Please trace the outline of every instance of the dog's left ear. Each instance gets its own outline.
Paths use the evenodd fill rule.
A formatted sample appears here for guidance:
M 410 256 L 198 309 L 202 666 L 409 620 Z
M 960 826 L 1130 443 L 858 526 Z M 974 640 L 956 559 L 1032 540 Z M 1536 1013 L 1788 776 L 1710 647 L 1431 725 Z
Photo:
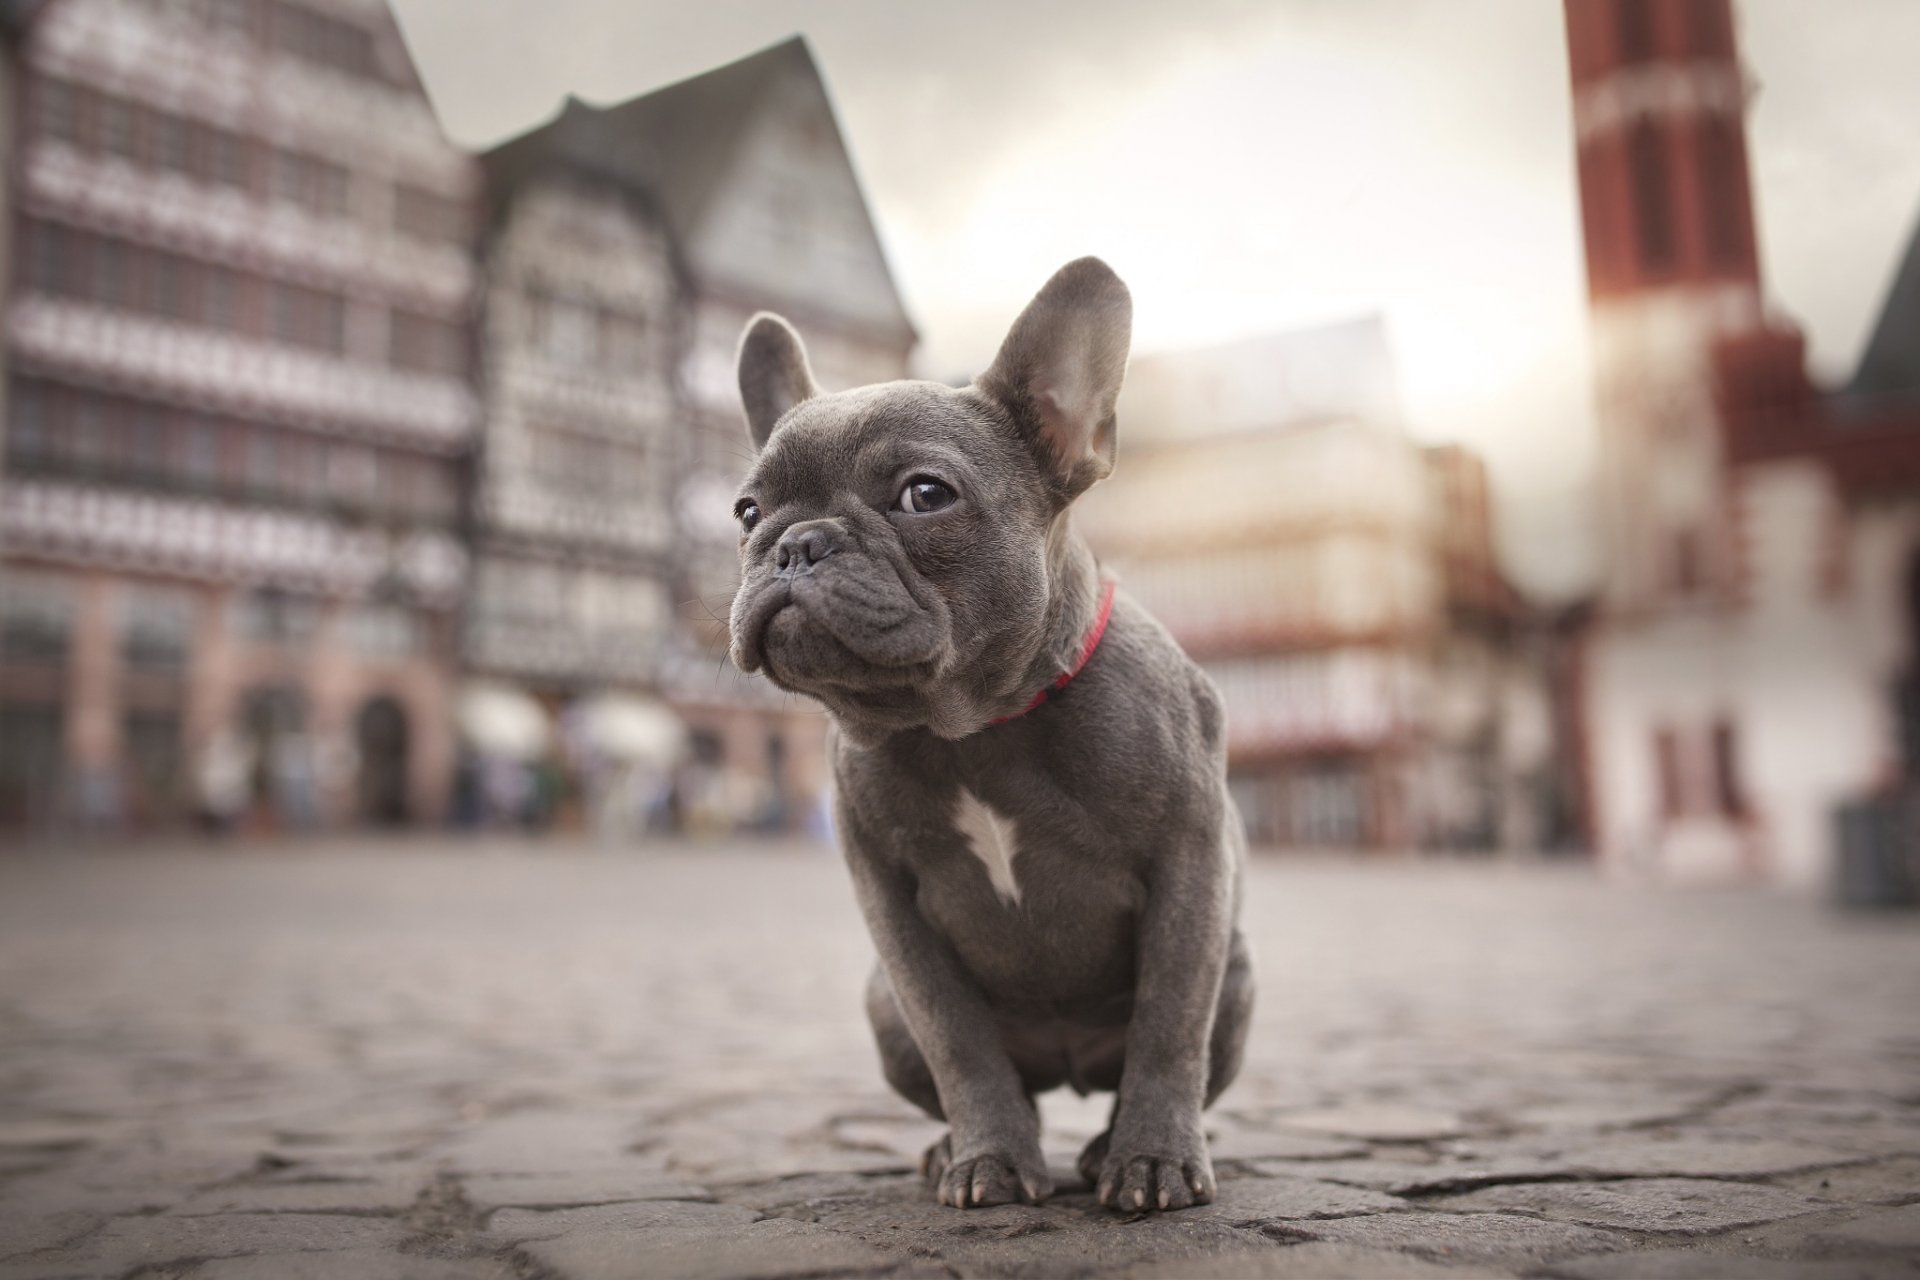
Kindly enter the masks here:
M 764 447 L 781 417 L 800 402 L 818 394 L 800 336 L 781 316 L 761 311 L 750 320 L 743 334 L 737 357 L 737 376 L 751 440 L 756 451 Z
M 1012 413 L 1069 500 L 1112 471 L 1116 439 L 1115 404 L 1120 393 L 1130 346 L 1131 300 L 1124 282 L 1099 258 L 1086 257 L 1067 264 L 1052 277 L 1018 317 L 989 369 L 977 379 L 978 385 Z

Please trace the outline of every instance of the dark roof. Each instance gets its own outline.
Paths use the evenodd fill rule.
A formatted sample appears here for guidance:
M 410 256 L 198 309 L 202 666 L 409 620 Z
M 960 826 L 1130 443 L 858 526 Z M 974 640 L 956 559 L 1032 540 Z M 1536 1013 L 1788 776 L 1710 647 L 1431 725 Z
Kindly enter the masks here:
M 1890 398 L 1920 397 L 1920 221 L 1908 240 L 1903 260 L 1890 286 L 1864 354 L 1842 395 L 1848 400 L 1875 401 Z
M 0 38 L 11 40 L 17 38 L 46 5 L 47 0 L 0 0 Z
M 554 119 L 489 151 L 481 158 L 488 175 L 493 217 L 499 217 L 517 186 L 558 166 L 592 175 L 641 192 L 658 211 L 683 252 L 704 219 L 769 90 L 788 76 L 804 76 L 815 86 L 848 178 L 860 187 L 817 67 L 804 37 L 797 35 L 737 61 L 609 107 L 595 107 L 570 95 Z M 886 272 L 896 314 L 888 319 L 910 338 L 914 331 L 892 278 L 863 194 L 860 206 L 872 249 Z

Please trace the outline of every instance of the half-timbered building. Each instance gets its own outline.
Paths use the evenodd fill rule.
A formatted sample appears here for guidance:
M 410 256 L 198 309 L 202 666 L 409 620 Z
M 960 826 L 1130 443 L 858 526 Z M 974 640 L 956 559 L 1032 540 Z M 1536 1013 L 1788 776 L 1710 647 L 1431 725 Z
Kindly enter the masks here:
M 479 169 L 443 137 L 382 0 L 49 0 L 32 8 L 20 34 L 11 196 L 12 282 L 5 315 L 5 488 L 0 501 L 0 819 L 156 823 L 198 807 L 212 818 L 289 824 L 434 815 L 442 806 L 451 759 L 452 608 L 464 586 L 466 556 L 456 533 L 464 465 L 478 414 L 470 379 L 471 226 Z

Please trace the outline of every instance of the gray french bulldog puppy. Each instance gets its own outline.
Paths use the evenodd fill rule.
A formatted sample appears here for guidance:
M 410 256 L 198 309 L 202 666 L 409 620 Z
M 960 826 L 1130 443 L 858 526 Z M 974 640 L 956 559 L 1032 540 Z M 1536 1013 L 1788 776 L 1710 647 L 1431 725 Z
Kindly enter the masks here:
M 1086 257 L 1059 270 L 1017 319 L 991 367 L 967 388 L 905 380 L 828 394 L 815 385 L 800 339 L 783 319 L 763 312 L 746 326 L 737 368 L 755 460 L 738 496 L 742 579 L 729 618 L 735 664 L 824 704 L 832 719 L 838 831 L 878 957 L 866 1001 L 888 1082 L 951 1129 L 924 1161 L 940 1202 L 960 1207 L 1043 1200 L 1050 1192 L 1034 1096 L 1060 1085 L 1118 1093 L 1110 1125 L 1081 1155 L 1078 1167 L 1104 1204 L 1126 1210 L 1179 1208 L 1212 1200 L 1216 1187 L 1200 1116 L 1240 1067 L 1253 995 L 1248 950 L 1237 926 L 1245 832 L 1225 787 L 1222 705 L 1217 691 L 1164 630 L 1122 590 L 1116 595 L 1069 519 L 1072 500 L 1110 471 L 1131 320 L 1130 294 L 1104 262 Z

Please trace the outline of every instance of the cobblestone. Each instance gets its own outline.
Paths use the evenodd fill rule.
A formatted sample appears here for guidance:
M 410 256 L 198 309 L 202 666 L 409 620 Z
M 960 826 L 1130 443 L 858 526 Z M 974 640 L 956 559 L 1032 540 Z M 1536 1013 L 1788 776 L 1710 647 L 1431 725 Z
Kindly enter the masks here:
M 1243 1076 L 1209 1118 L 1221 1188 L 1216 1204 L 1166 1217 L 1107 1214 L 1077 1181 L 1072 1158 L 1106 1120 L 1106 1099 L 1045 1098 L 1046 1152 L 1061 1191 L 1047 1204 L 962 1212 L 934 1205 L 911 1168 L 938 1129 L 882 1085 L 859 1007 L 870 950 L 836 857 L 812 847 L 593 849 L 411 839 L 247 848 L 100 850 L 0 859 L 0 1279 L 585 1280 L 596 1277 L 1319 1276 L 1920 1278 L 1920 921 L 1842 917 L 1812 902 L 1753 892 L 1657 892 L 1599 883 L 1576 867 L 1503 863 L 1254 861 L 1247 924 L 1263 986 Z

